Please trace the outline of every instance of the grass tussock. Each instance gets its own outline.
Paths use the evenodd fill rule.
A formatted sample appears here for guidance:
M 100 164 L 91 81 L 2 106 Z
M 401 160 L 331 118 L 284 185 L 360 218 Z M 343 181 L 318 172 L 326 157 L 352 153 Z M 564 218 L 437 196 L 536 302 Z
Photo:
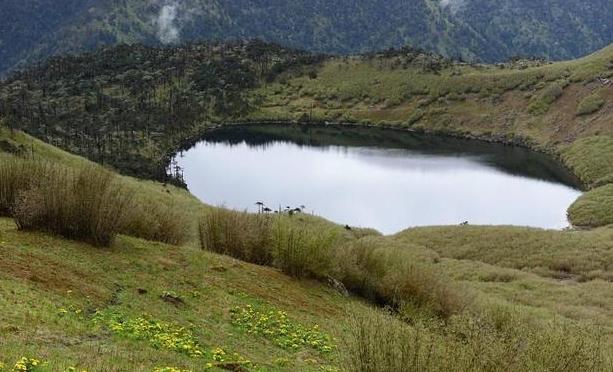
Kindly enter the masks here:
M 467 315 L 456 317 L 444 326 L 435 320 L 419 320 L 410 325 L 394 316 L 373 310 L 364 310 L 350 313 L 351 319 L 347 336 L 344 340 L 343 360 L 346 371 L 467 371 L 606 371 L 609 365 L 600 333 L 596 330 L 570 323 L 550 322 L 539 326 L 509 319 L 506 330 L 502 331 L 490 320 Z
M 149 203 L 140 201 L 137 196 L 137 201 L 129 215 L 128 221 L 121 231 L 124 234 L 153 241 L 157 241 L 173 245 L 181 245 L 187 242 L 190 236 L 190 230 L 193 224 L 186 215 L 176 208 L 171 207 L 161 203 Z
M 132 208 L 134 200 L 134 194 L 119 185 L 115 175 L 98 167 L 84 168 L 76 171 L 57 167 L 49 167 L 43 178 L 39 180 L 29 188 L 18 193 L 13 210 L 13 216 L 18 227 L 24 230 L 43 230 L 72 239 L 85 241 L 97 246 L 109 246 L 117 235 L 129 221 L 129 212 Z
M 231 256 L 252 263 L 277 267 L 285 273 L 294 277 L 323 277 L 327 275 L 331 262 L 330 255 L 335 238 L 334 234 L 311 230 L 292 222 L 290 216 L 259 214 L 251 214 L 218 208 L 207 212 L 201 220 L 199 227 L 201 245 L 202 249 Z
M 189 236 L 189 230 L 192 225 L 181 211 L 156 202 L 146 202 L 138 198 L 137 190 L 114 173 L 98 166 L 90 165 L 67 167 L 44 161 L 3 155 L 0 159 L 0 216 L 13 217 L 20 230 L 42 230 L 68 238 L 87 242 L 97 246 L 109 246 L 118 233 L 171 244 L 182 244 Z
M 440 273 L 436 272 L 431 266 L 413 254 L 408 248 L 395 246 L 376 238 L 366 238 L 345 245 L 336 251 L 335 265 L 336 269 L 335 275 L 348 289 L 373 301 L 399 307 L 408 305 L 415 307 L 429 310 L 445 319 L 454 314 L 461 312 L 465 305 L 464 297 L 467 295 Z
M 43 179 L 48 170 L 49 165 L 41 162 L 30 160 L 17 158 L 12 156 L 1 155 L 0 160 L 0 216 L 8 217 L 12 216 L 15 203 L 19 193 L 30 188 L 36 180 Z
M 273 253 L 275 258 L 274 262 L 276 266 L 288 275 L 300 278 L 304 277 L 323 278 L 330 276 L 330 273 L 334 264 L 332 255 L 336 239 L 336 234 L 328 231 L 312 231 L 304 227 L 293 225 L 289 220 L 282 217 L 278 217 L 275 222 L 273 239 L 274 243 L 274 248 Z
M 373 310 L 364 310 L 360 312 L 349 312 L 350 319 L 347 336 L 343 340 L 343 360 L 344 370 L 350 372 L 414 371 L 432 371 L 434 363 L 433 349 L 434 345 L 425 332 L 410 327 L 390 314 Z
M 206 212 L 199 225 L 200 240 L 202 249 L 234 257 L 249 262 L 262 265 L 269 265 L 273 263 L 272 240 L 272 216 L 259 214 L 255 215 L 218 208 Z
M 408 250 L 381 244 L 379 237 L 367 237 L 343 243 L 335 230 L 310 229 L 295 218 L 279 215 L 253 215 L 221 209 L 215 209 L 205 215 L 200 224 L 201 245 L 203 249 L 227 255 L 253 263 L 274 266 L 290 276 L 300 278 L 306 277 L 327 280 L 331 278 L 340 283 L 353 293 L 359 294 L 374 302 L 399 308 L 405 306 L 424 309 L 444 318 L 460 312 L 464 307 L 463 293 L 441 274 L 436 272 L 421 259 L 414 256 Z

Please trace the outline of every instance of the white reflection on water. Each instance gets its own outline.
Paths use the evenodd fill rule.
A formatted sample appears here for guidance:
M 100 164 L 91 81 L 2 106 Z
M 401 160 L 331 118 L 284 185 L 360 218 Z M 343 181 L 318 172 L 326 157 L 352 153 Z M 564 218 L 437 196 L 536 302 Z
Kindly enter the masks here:
M 471 224 L 516 225 L 550 228 L 567 227 L 566 208 L 580 195 L 580 191 L 565 185 L 502 172 L 477 156 L 428 155 L 408 150 L 336 146 L 322 147 L 299 146 L 288 142 L 274 142 L 265 146 L 248 146 L 245 142 L 235 145 L 203 141 L 188 151 L 178 161 L 183 168 L 188 187 L 195 195 L 208 204 L 225 206 L 234 209 L 256 211 L 255 202 L 262 201 L 272 208 L 306 205 L 308 211 L 336 222 L 353 226 L 372 227 L 386 234 L 394 233 L 413 226 L 438 225 L 454 225 L 468 220 Z

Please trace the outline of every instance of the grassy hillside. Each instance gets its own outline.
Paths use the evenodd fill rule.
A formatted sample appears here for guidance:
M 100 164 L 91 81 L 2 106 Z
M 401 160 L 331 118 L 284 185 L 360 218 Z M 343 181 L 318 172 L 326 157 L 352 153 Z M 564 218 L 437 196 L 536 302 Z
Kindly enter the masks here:
M 603 188 L 597 192 L 588 193 L 569 210 L 571 221 L 578 226 L 603 226 L 613 223 L 609 203 L 611 191 L 605 186 L 613 181 L 613 135 L 611 126 L 613 87 L 599 81 L 613 76 L 613 46 L 574 61 L 552 63 L 530 60 L 517 60 L 506 64 L 484 65 L 459 63 L 411 48 L 352 57 L 324 57 L 257 42 L 238 42 L 229 44 L 198 44 L 175 48 L 157 48 L 121 46 L 74 57 L 58 57 L 0 83 L 0 112 L 4 126 L 21 129 L 59 147 L 114 167 L 125 174 L 181 183 L 180 178 L 169 177 L 167 168 L 170 157 L 177 150 L 194 142 L 208 128 L 219 123 L 254 121 L 346 122 L 400 128 L 523 145 L 555 155 L 582 180 L 587 189 Z
M 0 212 L 14 218 L 0 218 L 0 347 L 0 360 L 9 371 L 22 357 L 40 359 L 43 370 L 153 370 L 168 367 L 197 371 L 206 369 L 372 371 L 408 369 L 442 371 L 608 371 L 613 359 L 612 222 L 613 87 L 601 84 L 596 78 L 613 75 L 613 47 L 576 61 L 547 64 L 528 60 L 499 66 L 461 64 L 410 49 L 350 58 L 316 57 L 263 44 L 239 43 L 166 49 L 120 47 L 82 56 L 56 59 L 1 84 L 0 111 L 4 116 L 0 139 L 0 168 L 17 157 L 51 162 L 67 172 L 97 166 L 19 131 L 21 127 L 61 146 L 90 155 L 145 153 L 139 164 L 159 166 L 166 153 L 192 141 L 213 122 L 277 120 L 296 122 L 326 121 L 399 128 L 520 144 L 558 156 L 585 184 L 588 191 L 569 209 L 572 222 L 586 229 L 562 231 L 512 227 L 454 226 L 409 229 L 393 236 L 381 236 L 373 230 L 347 229 L 311 215 L 256 216 L 230 212 L 202 204 L 186 191 L 166 184 L 115 175 L 117 190 L 135 192 L 134 209 L 145 223 L 125 226 L 106 249 L 50 235 L 44 221 L 24 229 L 23 217 L 39 216 L 36 201 L 53 198 L 39 186 L 18 190 L 7 177 L 0 178 Z M 147 225 L 176 231 L 165 216 L 182 223 L 184 238 L 180 247 L 136 238 L 160 239 Z M 74 196 L 60 188 L 67 201 L 86 194 L 88 182 L 73 184 Z M 12 187 L 14 199 L 8 209 L 1 204 Z M 147 118 L 150 109 L 165 113 L 162 120 Z M 264 54 L 251 53 L 253 46 L 264 49 Z M 35 363 L 28 358 L 18 365 Z
M 180 248 L 121 235 L 110 248 L 99 248 L 37 232 L 19 231 L 11 219 L 0 219 L 0 309 L 4 316 L 0 320 L 0 360 L 8 370 L 23 357 L 44 363 L 41 370 L 153 370 L 168 367 L 197 371 L 209 369 L 256 370 L 365 370 L 360 361 L 366 352 L 374 370 L 391 369 L 397 359 L 406 365 L 425 365 L 430 370 L 564 370 L 566 364 L 573 370 L 605 370 L 613 351 L 613 303 L 610 266 L 612 229 L 567 232 L 520 228 L 467 226 L 411 229 L 388 238 L 369 231 L 349 231 L 326 221 L 301 215 L 287 220 L 296 226 L 305 226 L 321 235 L 335 233 L 334 251 L 341 253 L 347 246 L 355 252 L 372 252 L 371 265 L 379 265 L 376 257 L 387 257 L 384 266 L 370 268 L 373 282 L 388 286 L 405 279 L 387 275 L 375 280 L 376 270 L 399 270 L 402 262 L 408 263 L 416 302 L 408 302 L 391 317 L 369 305 L 363 297 L 346 297 L 322 281 L 307 278 L 293 279 L 274 268 L 258 266 L 199 249 L 195 233 Z M 151 204 L 162 200 L 177 206 L 195 227 L 202 214 L 212 210 L 178 188 L 125 177 L 121 181 L 138 188 Z M 36 157 L 44 157 L 71 167 L 88 166 L 88 162 L 18 132 L 2 131 L 0 139 Z M 452 298 L 462 298 L 461 307 L 444 320 L 417 301 L 426 295 L 419 287 Z M 393 340 L 405 340 L 405 350 L 388 338 L 394 333 Z M 278 332 L 288 328 L 290 336 Z M 517 349 L 518 345 L 531 345 L 525 349 Z

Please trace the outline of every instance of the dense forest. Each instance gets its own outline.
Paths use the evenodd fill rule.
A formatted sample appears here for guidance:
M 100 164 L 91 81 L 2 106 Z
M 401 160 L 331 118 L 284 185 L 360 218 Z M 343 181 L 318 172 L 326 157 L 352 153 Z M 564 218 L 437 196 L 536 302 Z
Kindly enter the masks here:
M 212 121 L 236 118 L 249 112 L 258 101 L 248 94 L 249 90 L 287 71 L 301 74 L 324 57 L 255 41 L 249 42 L 196 44 L 177 48 L 156 48 L 141 46 L 121 46 L 103 49 L 80 56 L 56 57 L 28 71 L 16 74 L 0 84 L 0 117 L 4 117 L 7 126 L 24 130 L 35 136 L 64 149 L 87 157 L 99 163 L 111 165 L 125 173 L 146 178 L 166 179 L 165 169 L 172 151 L 181 146 L 181 142 L 197 137 Z
M 334 1 L 208 0 L 78 0 L 3 0 L 0 6 L 0 74 L 18 66 L 42 60 L 51 55 L 92 49 L 102 45 L 143 43 L 150 45 L 191 41 L 254 38 L 319 53 L 361 53 L 391 47 L 410 45 L 451 57 L 461 57 L 466 60 L 501 61 L 517 55 L 542 57 L 550 59 L 568 59 L 587 54 L 609 44 L 613 39 L 613 0 L 546 0 L 542 1 L 512 0 L 501 2 L 493 0 L 410 0 L 362 1 L 344 0 Z

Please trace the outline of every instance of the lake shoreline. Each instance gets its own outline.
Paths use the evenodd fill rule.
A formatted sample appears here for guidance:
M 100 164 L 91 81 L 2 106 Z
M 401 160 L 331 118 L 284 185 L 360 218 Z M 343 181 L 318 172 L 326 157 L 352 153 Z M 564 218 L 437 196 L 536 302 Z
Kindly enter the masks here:
M 196 135 L 181 141 L 175 150 L 168 152 L 164 158 L 165 169 L 169 168 L 173 160 L 180 153 L 188 150 L 200 142 L 212 131 L 228 127 L 239 126 L 269 125 L 274 126 L 286 126 L 293 125 L 305 127 L 319 127 L 356 128 L 369 128 L 429 135 L 460 139 L 471 140 L 507 146 L 518 147 L 549 156 L 574 177 L 582 192 L 590 191 L 590 187 L 563 159 L 560 152 L 555 147 L 542 145 L 526 137 L 514 135 L 510 138 L 503 135 L 478 135 L 471 133 L 460 133 L 452 131 L 403 128 L 393 124 L 375 124 L 351 122 L 309 121 L 277 120 L 241 120 L 222 122 L 206 127 Z M 186 185 L 180 184 L 183 188 L 187 189 Z
M 254 201 L 261 200 L 276 211 L 278 205 L 310 205 L 312 211 L 337 223 L 376 228 L 387 233 L 406 228 L 412 226 L 452 225 L 467 221 L 478 224 L 529 226 L 548 229 L 568 228 L 566 209 L 582 192 L 575 176 L 550 156 L 519 146 L 504 146 L 500 143 L 411 131 L 401 131 L 347 124 L 313 124 L 268 123 L 225 123 L 209 128 L 205 136 L 175 158 L 173 163 L 182 169 L 183 179 L 191 193 L 208 205 L 222 205 L 235 210 L 250 210 Z M 374 187 L 368 174 L 378 174 L 383 183 Z M 359 208 L 347 200 L 347 195 L 356 200 L 361 200 Z M 534 204 L 539 213 L 528 213 Z M 248 186 L 243 184 L 246 179 L 255 180 Z M 535 199 L 535 195 L 548 195 L 543 199 Z M 400 208 L 387 208 L 396 202 Z M 441 204 L 448 205 L 449 213 L 443 208 Z M 331 199 L 325 195 L 337 195 Z

